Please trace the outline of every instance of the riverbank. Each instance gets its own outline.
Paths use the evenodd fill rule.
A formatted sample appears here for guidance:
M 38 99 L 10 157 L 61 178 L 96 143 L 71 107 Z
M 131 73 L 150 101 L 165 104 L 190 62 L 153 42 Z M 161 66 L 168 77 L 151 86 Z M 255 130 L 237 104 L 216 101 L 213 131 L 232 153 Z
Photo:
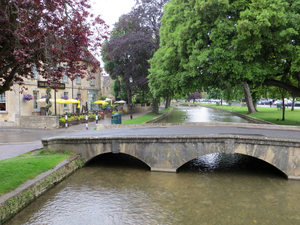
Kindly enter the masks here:
M 210 107 L 216 109 L 225 110 L 233 113 L 243 118 L 244 117 L 251 119 L 252 118 L 260 120 L 270 124 L 284 125 L 293 126 L 300 126 L 300 109 L 294 109 L 294 111 L 291 111 L 291 108 L 286 108 L 285 111 L 285 119 L 286 120 L 282 121 L 282 110 L 280 110 L 275 107 L 259 107 L 258 105 L 258 112 L 250 114 L 248 114 L 248 110 L 247 107 L 238 105 L 230 105 L 232 106 L 225 105 L 221 105 L 202 103 L 200 104 L 201 106 Z
M 68 159 L 60 163 L 53 169 L 43 173 L 39 175 L 34 179 L 28 181 L 23 184 L 18 188 L 0 197 L 0 225 L 6 221 L 10 219 L 16 214 L 28 205 L 55 185 L 63 180 L 70 175 L 83 166 L 83 162 L 80 156 L 70 156 Z

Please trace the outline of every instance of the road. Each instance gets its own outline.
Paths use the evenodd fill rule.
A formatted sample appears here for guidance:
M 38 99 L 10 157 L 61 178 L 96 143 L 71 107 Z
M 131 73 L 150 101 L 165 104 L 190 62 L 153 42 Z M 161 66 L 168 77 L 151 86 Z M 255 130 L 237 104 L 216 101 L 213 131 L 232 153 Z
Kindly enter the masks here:
M 90 136 L 95 136 L 110 137 L 114 136 L 159 135 L 220 135 L 224 134 L 245 135 L 272 137 L 281 137 L 289 139 L 300 139 L 300 127 L 293 130 L 285 129 L 289 126 L 267 125 L 261 125 L 253 124 L 253 127 L 247 127 L 243 124 L 235 124 L 227 126 L 217 125 L 210 123 L 193 124 L 188 126 L 180 125 L 167 127 L 159 124 L 154 127 L 140 127 L 117 129 L 93 130 L 96 126 L 95 122 L 89 124 L 89 129 L 86 131 L 86 125 L 84 124 L 72 126 L 67 129 L 63 128 L 54 130 L 28 129 L 0 129 L 0 160 L 8 158 L 15 157 L 19 155 L 33 150 L 43 148 L 41 140 L 47 138 L 55 136 L 77 136 L 81 137 Z M 110 124 L 110 119 L 98 121 L 101 124 Z M 133 117 L 145 114 L 146 112 L 137 114 Z M 122 118 L 125 119 L 129 118 L 129 115 Z

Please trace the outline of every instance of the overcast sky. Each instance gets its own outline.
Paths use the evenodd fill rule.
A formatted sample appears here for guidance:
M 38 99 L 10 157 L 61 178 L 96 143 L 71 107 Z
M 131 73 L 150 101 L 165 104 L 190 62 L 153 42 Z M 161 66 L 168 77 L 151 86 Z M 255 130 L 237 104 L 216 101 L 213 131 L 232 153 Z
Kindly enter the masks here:
M 113 24 L 116 23 L 121 15 L 129 13 L 134 5 L 135 1 L 133 0 L 91 0 L 92 10 L 92 12 L 96 15 L 101 15 L 101 17 L 106 23 L 110 27 L 109 30 L 113 30 Z M 101 58 L 97 57 L 98 60 L 100 60 L 102 69 L 104 67 L 104 63 L 102 62 Z
M 116 23 L 121 15 L 130 12 L 131 9 L 134 5 L 134 0 L 91 0 L 92 5 L 94 13 L 98 16 L 100 14 L 102 19 L 110 26 L 110 31 L 112 28 L 114 23 Z

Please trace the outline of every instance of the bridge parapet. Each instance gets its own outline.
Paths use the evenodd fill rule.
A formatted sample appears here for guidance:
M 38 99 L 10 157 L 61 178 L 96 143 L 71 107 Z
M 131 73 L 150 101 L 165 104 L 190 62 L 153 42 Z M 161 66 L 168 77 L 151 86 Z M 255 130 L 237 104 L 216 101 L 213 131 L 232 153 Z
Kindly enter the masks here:
M 300 179 L 300 140 L 296 139 L 291 139 L 237 135 L 209 135 L 205 136 L 193 135 L 174 135 L 170 136 L 167 135 L 163 136 L 142 136 L 94 137 L 55 137 L 42 140 L 45 149 L 50 149 L 55 151 L 62 150 L 66 150 L 79 155 L 87 162 L 98 155 L 106 153 L 112 153 L 117 154 L 122 153 L 130 155 L 137 158 L 142 161 L 150 167 L 151 171 L 172 172 L 176 172 L 178 168 L 189 161 L 201 156 L 214 153 L 222 153 L 231 154 L 238 153 L 254 157 L 262 160 L 274 166 L 286 174 L 289 179 Z

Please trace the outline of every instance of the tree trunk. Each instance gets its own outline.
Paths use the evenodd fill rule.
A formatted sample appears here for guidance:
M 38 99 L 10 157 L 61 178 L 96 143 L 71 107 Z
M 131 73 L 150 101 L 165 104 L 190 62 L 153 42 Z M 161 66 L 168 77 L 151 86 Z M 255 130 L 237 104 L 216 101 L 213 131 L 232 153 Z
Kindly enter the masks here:
M 283 106 L 282 110 L 283 114 L 282 115 L 282 121 L 286 120 L 285 119 L 285 102 L 283 97 L 283 103 L 282 108 Z
M 170 97 L 166 98 L 165 110 L 166 109 L 170 107 L 171 97 Z
M 250 91 L 249 85 L 246 83 L 244 83 L 243 86 L 245 96 L 245 100 L 247 105 L 248 110 L 248 114 L 255 113 L 256 111 L 254 106 L 253 103 Z
M 294 111 L 295 97 L 293 97 L 292 106 L 291 107 L 291 111 Z
M 153 105 L 152 113 L 157 114 L 158 114 L 159 110 L 159 106 L 158 103 L 159 103 L 157 99 L 152 99 L 152 107 Z
M 282 102 L 282 121 L 286 120 L 285 119 L 285 103 L 284 99 L 285 95 L 284 97 L 284 90 L 283 92 L 280 88 L 281 96 L 283 101 Z

